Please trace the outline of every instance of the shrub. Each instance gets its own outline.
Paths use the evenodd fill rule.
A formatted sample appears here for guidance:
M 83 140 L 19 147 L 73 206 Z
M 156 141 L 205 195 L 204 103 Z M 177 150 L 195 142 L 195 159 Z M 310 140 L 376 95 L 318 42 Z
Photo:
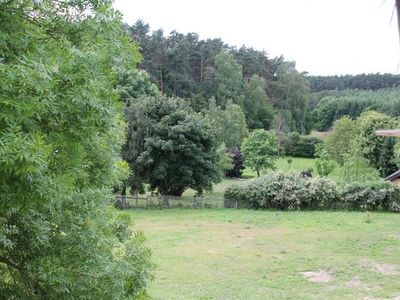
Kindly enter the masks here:
M 394 211 L 400 211 L 400 188 L 392 184 L 379 182 L 377 183 L 366 184 L 356 183 L 352 183 L 345 186 L 342 195 L 344 207 L 353 210 L 371 210 Z
M 228 188 L 225 192 L 225 207 L 231 207 L 235 203 L 240 208 L 246 208 L 257 209 L 262 208 L 266 209 L 271 208 L 285 210 L 312 209 L 325 209 L 330 207 L 340 200 L 339 190 L 335 182 L 324 178 L 306 179 L 300 177 L 295 174 L 285 174 L 276 172 L 260 178 L 251 180 L 247 184 L 235 185 Z
M 225 173 L 225 176 L 229 177 L 233 177 L 240 178 L 242 174 L 242 170 L 244 169 L 244 158 L 239 148 L 235 147 L 227 150 L 227 154 L 231 157 L 233 161 L 233 165 L 232 169 L 231 169 Z
M 233 207 L 253 209 L 308 210 L 340 209 L 382 211 L 387 211 L 400 212 L 400 188 L 389 183 L 381 182 L 375 182 L 366 184 L 356 183 L 347 184 L 342 190 L 335 182 L 323 177 L 319 177 L 311 179 L 305 179 L 300 177 L 295 174 L 285 174 L 277 172 L 256 179 L 250 180 L 246 183 L 229 187 L 225 192 L 225 207 Z
M 336 162 L 330 158 L 326 150 L 322 149 L 322 150 L 317 152 L 319 152 L 319 157 L 315 160 L 315 164 L 317 169 L 318 174 L 322 176 L 327 176 L 334 170 L 336 166 Z

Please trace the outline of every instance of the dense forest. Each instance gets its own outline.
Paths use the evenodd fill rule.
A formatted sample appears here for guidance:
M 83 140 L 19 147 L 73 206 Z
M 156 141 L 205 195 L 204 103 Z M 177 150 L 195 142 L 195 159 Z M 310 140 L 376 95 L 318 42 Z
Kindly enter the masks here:
M 153 83 L 157 85 L 161 93 L 170 96 L 175 96 L 187 99 L 191 102 L 191 106 L 198 112 L 208 107 L 210 98 L 214 97 L 218 106 L 224 109 L 229 100 L 238 105 L 242 108 L 246 116 L 247 123 L 250 129 L 261 128 L 267 129 L 272 128 L 285 131 L 297 131 L 303 133 L 307 132 L 311 129 L 307 123 L 307 106 L 310 95 L 309 84 L 305 76 L 297 71 L 293 62 L 285 61 L 283 57 L 269 58 L 266 52 L 253 49 L 244 46 L 238 49 L 225 44 L 221 39 L 209 39 L 203 40 L 195 33 L 183 34 L 173 31 L 166 37 L 162 30 L 150 31 L 150 26 L 139 19 L 133 26 L 126 25 L 125 28 L 133 39 L 139 43 L 142 56 L 142 61 L 139 67 L 147 71 Z
M 334 76 L 311 76 L 297 71 L 294 62 L 287 61 L 282 57 L 269 57 L 267 52 L 243 46 L 239 48 L 228 45 L 220 39 L 200 39 L 197 33 L 184 34 L 174 31 L 167 35 L 161 29 L 150 32 L 150 25 L 139 19 L 134 25 L 125 25 L 125 31 L 139 44 L 142 57 L 139 67 L 147 72 L 151 81 L 156 85 L 162 94 L 187 99 L 194 110 L 198 112 L 208 108 L 210 99 L 214 98 L 218 107 L 225 109 L 229 100 L 240 106 L 244 112 L 249 129 L 273 129 L 279 132 L 295 132 L 306 134 L 313 130 L 329 130 L 335 121 L 345 114 L 355 118 L 364 111 L 375 110 L 394 116 L 400 115 L 400 101 L 399 96 L 400 75 L 386 74 L 369 74 Z
M 338 75 L 330 76 L 307 76 L 310 83 L 311 92 L 318 92 L 326 90 L 334 90 L 355 89 L 374 90 L 387 88 L 396 87 L 400 85 L 400 75 L 386 74 L 366 74 L 352 75 L 336 76 Z

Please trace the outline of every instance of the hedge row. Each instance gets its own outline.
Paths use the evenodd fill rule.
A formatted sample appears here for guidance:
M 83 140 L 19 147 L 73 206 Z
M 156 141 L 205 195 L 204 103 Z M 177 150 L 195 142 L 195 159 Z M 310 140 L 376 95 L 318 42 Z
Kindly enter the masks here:
M 286 155 L 286 156 L 311 158 L 315 156 L 315 150 L 317 145 L 323 141 L 311 136 L 301 135 L 295 132 L 285 134 L 281 134 L 279 137 L 279 141 L 280 147 L 282 154 Z
M 253 209 L 310 210 L 338 209 L 361 210 L 370 210 L 393 211 L 400 212 L 400 188 L 388 183 L 376 183 L 367 185 L 358 183 L 354 183 L 341 187 L 331 180 L 324 178 L 302 178 L 296 174 L 285 174 L 277 172 L 263 177 L 251 180 L 244 184 L 230 186 L 225 192 L 224 199 L 224 207 L 233 207 Z

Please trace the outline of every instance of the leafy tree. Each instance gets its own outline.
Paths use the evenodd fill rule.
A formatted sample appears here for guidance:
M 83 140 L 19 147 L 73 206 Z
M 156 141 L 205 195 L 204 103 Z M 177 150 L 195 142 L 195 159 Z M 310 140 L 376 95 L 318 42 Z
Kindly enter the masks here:
M 117 87 L 116 87 L 119 92 L 121 100 L 126 106 L 130 105 L 132 101 L 143 95 L 156 96 L 159 92 L 157 87 L 155 84 L 151 83 L 150 78 L 147 72 L 142 70 L 133 69 L 131 70 L 127 70 L 118 74 Z
M 228 155 L 232 158 L 233 162 L 233 167 L 224 174 L 228 177 L 233 177 L 240 178 L 242 174 L 242 170 L 246 167 L 244 167 L 244 158 L 239 148 L 235 147 L 227 150 Z
M 378 180 L 379 178 L 379 172 L 374 168 L 370 164 L 369 160 L 364 157 L 363 149 L 360 142 L 360 138 L 356 138 L 352 140 L 350 149 L 348 151 L 343 157 L 342 178 L 345 182 L 362 182 Z
M 283 151 L 283 154 L 287 156 L 298 157 L 308 157 L 312 158 L 315 157 L 316 148 L 321 142 L 321 140 L 315 137 L 306 135 L 301 135 L 296 132 L 291 132 L 287 134 L 279 133 L 279 141 L 280 147 Z
M 205 112 L 206 117 L 208 118 L 211 124 L 216 138 L 217 144 L 225 144 L 227 148 L 231 148 L 240 146 L 243 140 L 248 134 L 248 130 L 245 116 L 242 110 L 238 105 L 234 104 L 229 100 L 225 110 L 218 106 L 217 106 L 214 98 L 211 98 L 209 102 L 209 108 Z
M 345 161 L 345 156 L 349 155 L 352 145 L 352 144 L 358 133 L 356 122 L 349 117 L 345 116 L 335 122 L 331 133 L 324 141 L 323 146 L 331 158 L 335 160 L 339 165 L 343 165 Z
M 266 53 L 264 50 L 260 51 L 242 46 L 237 51 L 234 47 L 231 51 L 237 61 L 242 67 L 243 77 L 247 82 L 253 75 L 257 75 L 267 80 L 271 80 L 273 77 L 273 71 L 272 64 Z
M 364 112 L 357 120 L 357 125 L 360 131 L 360 139 L 361 137 L 360 145 L 362 148 L 365 156 L 370 162 L 372 166 L 378 170 L 381 176 L 386 176 L 397 170 L 397 167 L 395 163 L 395 156 L 394 152 L 395 140 L 393 137 L 384 137 L 375 135 L 375 131 L 381 129 L 392 129 L 398 127 L 398 122 L 394 119 L 384 114 L 372 111 Z
M 326 177 L 335 169 L 336 165 L 335 161 L 330 158 L 328 152 L 324 149 L 319 150 L 319 151 L 317 159 L 315 161 L 316 166 L 318 174 Z
M 215 95 L 217 104 L 224 108 L 227 104 L 229 100 L 232 100 L 234 104 L 243 105 L 243 89 L 242 68 L 235 60 L 232 54 L 223 51 L 215 57 L 215 82 L 216 88 Z
M 283 111 L 286 116 L 290 131 L 296 131 L 304 134 L 310 129 L 306 127 L 307 106 L 310 96 L 309 84 L 305 76 L 297 72 L 295 68 L 295 64 L 292 62 L 280 62 L 276 69 L 275 76 L 275 80 L 269 83 L 269 88 L 273 95 L 272 100 L 275 104 L 277 111 Z
M 118 158 L 124 131 L 118 94 L 114 88 L 117 72 L 125 66 L 132 66 L 139 58 L 137 50 L 121 32 L 122 25 L 117 13 L 110 9 L 109 1 L 1 1 L 0 6 L 0 144 L 0 294 L 3 299 L 120 299 L 144 296 L 146 286 L 152 277 L 152 265 L 149 260 L 150 252 L 143 244 L 143 233 L 131 231 L 130 216 L 117 213 L 110 206 L 112 187 L 128 174 L 127 165 Z
M 275 133 L 270 131 L 266 131 L 262 129 L 257 129 L 250 133 L 249 137 L 244 140 L 241 148 L 245 158 L 247 166 L 253 169 L 257 172 L 257 176 L 260 177 L 260 170 L 269 168 L 271 169 L 275 169 L 275 161 L 277 157 L 278 149 L 278 141 L 277 137 Z
M 245 94 L 244 105 L 247 122 L 249 128 L 254 129 L 260 128 L 265 129 L 269 129 L 273 119 L 274 114 L 274 110 L 272 104 L 269 99 L 265 91 L 266 85 L 265 79 L 264 79 L 257 75 L 253 75 L 245 86 Z
M 225 146 L 225 144 L 221 144 L 219 148 L 218 146 L 217 153 L 219 157 L 218 164 L 218 166 L 223 176 L 228 172 L 234 168 L 234 163 L 233 158 L 227 150 Z
M 126 110 L 128 122 L 128 129 L 127 142 L 124 148 L 124 156 L 131 166 L 132 170 L 141 182 L 149 183 L 149 190 L 165 195 L 179 196 L 188 188 L 192 188 L 200 194 L 205 190 L 210 190 L 213 183 L 220 181 L 220 173 L 218 167 L 218 158 L 215 141 L 209 123 L 191 109 L 186 101 L 178 98 L 171 98 L 163 96 L 143 97 L 139 99 Z

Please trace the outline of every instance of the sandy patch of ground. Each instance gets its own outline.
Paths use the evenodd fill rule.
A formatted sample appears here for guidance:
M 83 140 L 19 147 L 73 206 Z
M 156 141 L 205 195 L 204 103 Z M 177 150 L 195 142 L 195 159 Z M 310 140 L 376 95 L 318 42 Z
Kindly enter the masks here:
M 385 275 L 395 275 L 400 273 L 400 269 L 398 265 L 384 264 L 376 263 L 372 261 L 366 260 L 362 260 L 361 265 L 362 267 L 366 267 L 371 268 L 376 272 Z
M 360 278 L 357 276 L 350 281 L 346 283 L 346 287 L 353 289 L 370 289 L 368 285 L 362 282 Z
M 331 275 L 327 272 L 323 270 L 319 270 L 317 271 L 313 271 L 301 272 L 300 274 L 304 276 L 308 281 L 318 283 L 326 283 L 331 281 L 332 279 L 332 275 Z

